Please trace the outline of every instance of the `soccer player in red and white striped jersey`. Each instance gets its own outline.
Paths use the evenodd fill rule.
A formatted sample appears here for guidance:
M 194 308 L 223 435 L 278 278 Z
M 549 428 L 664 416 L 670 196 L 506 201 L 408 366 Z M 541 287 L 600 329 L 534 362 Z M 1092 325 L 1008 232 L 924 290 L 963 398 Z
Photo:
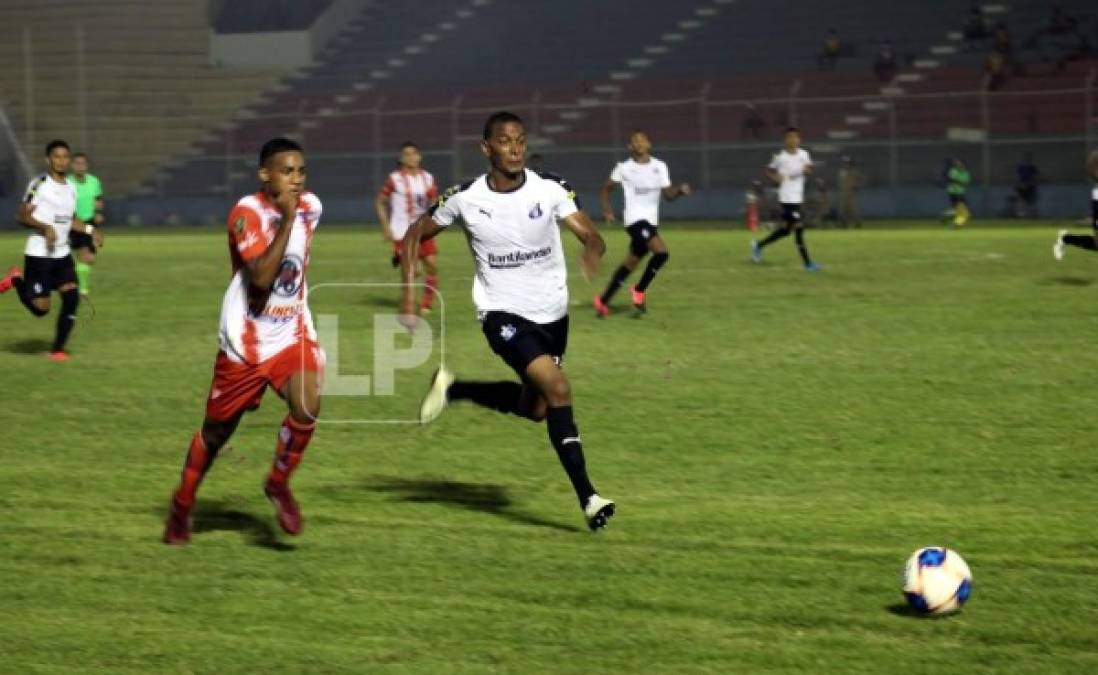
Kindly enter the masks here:
M 438 196 L 437 186 L 433 176 L 421 167 L 423 154 L 415 143 L 408 141 L 401 145 L 397 169 L 388 175 L 375 200 L 375 206 L 385 240 L 393 245 L 393 265 L 399 267 L 403 237 L 413 222 L 425 213 Z M 430 312 L 438 282 L 437 247 L 432 239 L 419 246 L 418 258 L 426 278 L 425 290 L 420 305 L 420 313 Z
M 166 544 L 187 544 L 191 534 L 191 512 L 200 482 L 246 412 L 257 408 L 268 386 L 287 402 L 289 410 L 280 427 L 274 460 L 264 489 L 274 506 L 279 524 L 288 534 L 298 534 L 302 528 L 301 514 L 288 483 L 313 434 L 320 405 L 320 381 L 324 361 L 308 307 L 306 278 L 312 241 L 323 209 L 318 198 L 305 190 L 305 162 L 302 147 L 287 138 L 275 138 L 265 144 L 260 153 L 259 176 L 263 189 L 240 199 L 230 213 L 227 224 L 232 277 L 222 303 L 217 357 L 202 428 L 192 438 L 178 488 L 174 493 L 164 535 Z

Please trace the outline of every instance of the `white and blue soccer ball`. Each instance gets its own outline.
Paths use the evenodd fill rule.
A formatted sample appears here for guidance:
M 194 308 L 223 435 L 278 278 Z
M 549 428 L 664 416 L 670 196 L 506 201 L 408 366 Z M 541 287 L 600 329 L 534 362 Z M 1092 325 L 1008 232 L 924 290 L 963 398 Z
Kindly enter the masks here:
M 956 551 L 943 547 L 929 547 L 916 550 L 907 561 L 904 572 L 902 591 L 909 605 L 918 613 L 939 615 L 959 610 L 970 597 L 972 589 L 972 574 L 966 562 Z

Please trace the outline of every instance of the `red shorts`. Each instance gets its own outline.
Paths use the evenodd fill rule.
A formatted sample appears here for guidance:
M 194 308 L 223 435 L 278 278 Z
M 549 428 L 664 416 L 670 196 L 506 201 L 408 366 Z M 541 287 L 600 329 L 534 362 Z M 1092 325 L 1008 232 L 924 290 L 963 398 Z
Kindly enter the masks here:
M 313 340 L 286 348 L 267 360 L 255 365 L 231 361 L 224 352 L 218 352 L 215 363 L 214 376 L 206 406 L 206 417 L 216 421 L 225 421 L 234 419 L 244 412 L 257 409 L 267 386 L 278 392 L 291 376 L 302 371 L 323 372 L 323 357 L 318 345 Z
M 421 259 L 430 256 L 436 256 L 438 252 L 435 239 L 431 239 L 429 240 L 420 242 L 418 250 L 418 258 Z M 403 242 L 397 241 L 393 243 L 395 254 L 400 255 L 402 252 Z

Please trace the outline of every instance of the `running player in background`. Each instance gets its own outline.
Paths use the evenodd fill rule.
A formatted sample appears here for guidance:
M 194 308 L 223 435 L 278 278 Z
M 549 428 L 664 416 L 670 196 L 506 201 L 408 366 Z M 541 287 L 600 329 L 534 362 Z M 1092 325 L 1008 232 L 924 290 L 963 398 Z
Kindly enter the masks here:
M 1061 230 L 1053 247 L 1054 256 L 1056 260 L 1063 260 L 1066 245 L 1074 246 L 1093 251 L 1098 251 L 1098 150 L 1093 150 L 1089 156 L 1086 165 L 1086 170 L 1088 177 L 1092 182 L 1091 193 L 1091 222 L 1093 231 L 1093 235 L 1071 235 L 1067 229 Z
M 306 171 L 303 148 L 289 139 L 277 138 L 268 141 L 260 150 L 258 176 L 263 186 L 257 193 L 240 198 L 227 220 L 229 249 L 233 275 L 222 302 L 219 335 L 220 346 L 202 428 L 192 437 L 178 487 L 173 495 L 163 538 L 168 544 L 187 544 L 191 536 L 191 514 L 200 482 L 246 412 L 257 409 L 268 386 L 287 402 L 289 411 L 280 426 L 273 463 L 263 490 L 274 506 L 280 527 L 290 535 L 300 534 L 303 524 L 300 511 L 288 484 L 313 434 L 320 406 L 320 383 L 323 361 L 307 302 L 306 278 L 312 241 L 323 209 L 317 196 L 305 191 Z
M 806 176 L 812 174 L 813 166 L 809 153 L 800 147 L 801 139 L 800 131 L 794 127 L 790 127 L 784 132 L 784 149 L 775 155 L 765 171 L 771 181 L 779 186 L 779 199 L 784 225 L 760 242 L 752 241 L 752 262 L 761 263 L 763 249 L 772 243 L 794 233 L 797 248 L 802 259 L 805 270 L 814 272 L 820 269 L 810 258 L 804 239 L 803 210 Z
M 415 143 L 407 141 L 400 147 L 399 167 L 388 175 L 375 200 L 375 207 L 382 229 L 383 237 L 393 245 L 393 266 L 399 266 L 403 239 L 409 227 L 424 213 L 439 195 L 433 175 L 421 168 L 422 158 L 421 151 Z M 434 240 L 428 240 L 418 249 L 419 261 L 426 276 L 426 283 L 419 309 L 421 313 L 430 313 L 438 282 L 437 246 Z
M 946 174 L 946 189 L 952 207 L 943 213 L 943 217 L 947 220 L 951 219 L 954 226 L 959 228 L 967 224 L 971 214 L 967 206 L 966 194 L 971 181 L 971 174 L 961 159 L 955 157 L 951 162 Z
M 73 231 L 85 233 L 97 247 L 103 245 L 102 235 L 95 227 L 76 217 L 77 193 L 65 178 L 71 160 L 69 146 L 62 140 L 54 140 L 45 147 L 47 172 L 32 180 L 16 215 L 16 221 L 33 232 L 28 237 L 24 251 L 24 268 L 12 267 L 0 282 L 0 294 L 15 288 L 20 301 L 29 312 L 37 317 L 45 316 L 51 308 L 50 295 L 55 289 L 61 295 L 61 311 L 57 320 L 55 338 L 48 357 L 56 362 L 69 360 L 64 348 L 75 322 L 80 299 L 73 260 L 70 254 L 69 233 Z
M 615 185 L 622 185 L 625 203 L 623 221 L 631 241 L 629 251 L 602 294 L 593 300 L 598 318 L 604 318 L 610 313 L 609 301 L 643 258 L 651 251 L 652 256 L 638 283 L 631 289 L 632 303 L 639 314 L 646 311 L 646 292 L 658 272 L 669 260 L 669 251 L 658 230 L 660 198 L 673 201 L 692 192 L 687 183 L 672 185 L 668 168 L 664 162 L 651 156 L 651 142 L 646 132 L 634 131 L 629 142 L 630 158 L 616 165 L 601 190 L 601 205 L 604 219 L 609 225 L 617 220 L 610 202 L 610 195 Z
M 103 226 L 105 205 L 101 183 L 96 176 L 88 172 L 88 156 L 81 151 L 72 155 L 71 172 L 66 179 L 77 190 L 76 216 L 86 223 L 91 223 L 97 229 Z M 90 293 L 91 266 L 95 264 L 97 249 L 95 243 L 89 235 L 72 230 L 69 237 L 75 260 L 75 269 L 81 296 L 87 297 Z
M 404 239 L 402 265 L 404 292 L 402 307 L 405 320 L 414 328 L 414 260 L 421 241 L 429 239 L 461 219 L 475 264 L 473 299 L 489 347 L 516 372 L 520 381 L 481 382 L 458 380 L 444 366 L 437 371 L 421 407 L 420 420 L 425 424 L 434 420 L 451 400 L 467 400 L 498 412 L 509 413 L 534 421 L 546 420 L 549 438 L 572 484 L 590 530 L 601 530 L 615 511 L 614 503 L 598 495 L 588 476 L 580 435 L 573 417 L 571 386 L 561 366 L 568 339 L 568 304 L 567 271 L 560 234 L 561 222 L 585 245 L 580 267 L 587 278 L 594 275 L 605 249 L 604 242 L 577 203 L 574 191 L 562 178 L 525 169 L 526 133 L 522 120 L 510 112 L 499 112 L 488 118 L 483 130 L 482 152 L 490 163 L 489 172 L 473 181 L 449 189 L 430 210 L 413 225 Z

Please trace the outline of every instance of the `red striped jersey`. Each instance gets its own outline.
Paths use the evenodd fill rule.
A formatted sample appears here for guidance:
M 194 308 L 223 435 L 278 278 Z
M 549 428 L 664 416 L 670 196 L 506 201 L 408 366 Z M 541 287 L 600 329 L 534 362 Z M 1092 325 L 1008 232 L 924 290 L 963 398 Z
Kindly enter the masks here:
M 219 333 L 220 348 L 233 361 L 257 364 L 306 339 L 316 340 L 316 334 L 308 307 L 306 277 L 312 240 L 322 212 L 321 202 L 314 194 L 306 192 L 300 197 L 297 213 L 276 280 L 269 291 L 248 286 L 243 267 L 246 262 L 262 256 L 275 238 L 282 216 L 278 208 L 262 192 L 241 198 L 231 211 L 227 222 L 228 238 L 233 274 L 222 304 Z
M 389 173 L 380 191 L 381 195 L 389 198 L 390 210 L 390 225 L 394 239 L 402 240 L 409 227 L 426 211 L 438 196 L 438 190 L 433 176 L 427 171 L 420 169 L 413 171 L 401 168 Z

